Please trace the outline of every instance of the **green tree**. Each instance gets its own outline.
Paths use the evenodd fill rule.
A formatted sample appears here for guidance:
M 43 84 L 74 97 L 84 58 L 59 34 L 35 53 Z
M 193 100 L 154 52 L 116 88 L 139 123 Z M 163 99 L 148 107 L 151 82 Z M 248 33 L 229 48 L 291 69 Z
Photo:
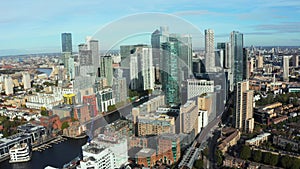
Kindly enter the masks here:
M 251 156 L 251 150 L 249 146 L 243 145 L 243 146 L 240 153 L 240 158 L 246 160 L 248 160 Z
M 40 112 L 42 116 L 48 116 L 48 112 L 46 108 L 47 107 L 43 107 L 43 105 L 40 109 Z
M 194 167 L 197 169 L 203 169 L 203 164 L 204 166 L 203 160 L 199 159 L 194 162 Z
M 291 166 L 291 169 L 299 169 L 300 167 L 300 159 L 296 158 L 293 158 L 292 162 L 293 161 L 292 163 L 294 164 Z
M 117 109 L 115 105 L 111 105 L 107 107 L 108 112 L 109 112 L 113 111 Z
M 215 153 L 217 164 L 218 166 L 222 166 L 223 162 L 223 155 L 221 151 L 217 149 Z
M 258 150 L 254 150 L 252 154 L 252 158 L 254 162 L 260 162 L 262 158 L 262 152 Z
M 278 156 L 269 152 L 264 152 L 263 155 L 263 159 L 264 157 L 263 161 L 264 163 L 270 165 L 275 166 L 278 162 Z
M 68 122 L 63 122 L 61 127 L 61 131 L 62 130 L 69 127 L 69 126 Z
M 289 157 L 287 156 L 283 156 L 282 158 L 281 156 L 280 163 L 283 168 L 291 168 L 293 164 L 293 160 Z

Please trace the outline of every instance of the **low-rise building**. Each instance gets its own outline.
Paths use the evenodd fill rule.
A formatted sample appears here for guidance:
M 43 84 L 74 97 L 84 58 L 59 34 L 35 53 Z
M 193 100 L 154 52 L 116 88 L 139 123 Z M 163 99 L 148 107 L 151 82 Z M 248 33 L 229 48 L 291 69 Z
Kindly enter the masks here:
M 148 148 L 144 148 L 140 150 L 136 155 L 136 160 L 138 165 L 141 165 L 145 167 L 149 167 L 149 168 L 155 165 L 157 159 L 156 158 L 156 150 Z
M 280 136 L 273 136 L 273 144 L 276 145 L 277 145 L 283 148 L 284 150 L 288 144 L 291 145 L 291 149 L 295 151 L 299 151 L 300 149 L 300 141 L 298 141 L 287 138 Z
M 249 145 L 258 146 L 262 143 L 268 140 L 268 139 L 271 134 L 269 133 L 263 133 L 261 134 L 260 134 L 257 136 L 251 139 L 245 141 L 247 142 L 244 144 Z
M 162 114 L 158 114 L 152 113 L 153 114 L 139 115 L 138 118 L 138 135 L 140 136 L 155 135 L 159 135 L 165 133 L 175 133 L 175 118 L 167 115 Z
M 222 130 L 222 134 L 223 136 L 221 138 L 220 144 L 218 145 L 218 149 L 222 151 L 223 155 L 228 149 L 228 148 L 232 146 L 237 144 L 237 142 L 240 138 L 240 134 L 241 134 L 239 130 L 237 129 L 229 128 L 225 128 Z
M 77 166 L 77 169 L 97 168 L 98 169 L 111 169 L 116 168 L 118 167 L 115 162 L 115 156 L 114 154 L 109 148 L 101 146 L 101 145 L 93 143 L 88 143 L 83 146 L 82 145 L 83 160 L 81 161 L 79 166 Z

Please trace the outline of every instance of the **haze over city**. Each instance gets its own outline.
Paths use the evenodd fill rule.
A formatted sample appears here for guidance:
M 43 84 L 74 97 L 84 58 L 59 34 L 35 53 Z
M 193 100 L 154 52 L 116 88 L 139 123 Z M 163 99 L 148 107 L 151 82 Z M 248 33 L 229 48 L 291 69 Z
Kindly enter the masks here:
M 233 30 L 237 30 L 245 34 L 245 46 L 296 46 L 300 41 L 300 35 L 299 30 L 300 2 L 296 0 L 291 0 L 287 1 L 277 0 L 272 1 L 268 0 L 243 1 L 235 0 L 224 1 L 218 0 L 213 2 L 207 1 L 194 1 L 172 0 L 162 1 L 158 0 L 148 1 L 141 1 L 135 0 L 124 3 L 116 0 L 110 1 L 97 0 L 85 1 L 60 1 L 56 0 L 46 3 L 34 0 L 24 2 L 20 1 L 2 1 L 0 9 L 1 13 L 0 20 L 0 41 L 1 46 L 0 55 L 8 55 L 32 53 L 57 52 L 61 51 L 59 44 L 60 40 L 57 32 L 72 32 L 74 44 L 81 43 L 86 36 L 91 36 L 108 24 L 127 16 L 147 12 L 161 13 L 173 15 L 184 19 L 197 27 L 202 32 L 207 28 L 211 28 L 215 30 L 215 35 L 216 41 L 224 41 L 228 40 L 229 33 Z M 101 44 L 101 50 L 110 47 L 105 45 L 106 42 L 99 39 Z M 150 33 L 154 28 L 149 28 Z M 111 32 L 112 37 L 115 32 Z M 77 52 L 76 44 L 74 48 Z M 142 17 L 139 21 L 143 21 Z

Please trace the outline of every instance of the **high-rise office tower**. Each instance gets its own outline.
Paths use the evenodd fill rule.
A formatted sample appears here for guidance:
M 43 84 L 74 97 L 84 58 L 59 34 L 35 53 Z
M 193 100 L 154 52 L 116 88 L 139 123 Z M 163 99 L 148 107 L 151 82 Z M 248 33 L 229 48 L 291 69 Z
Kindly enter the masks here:
M 155 68 L 159 68 L 160 69 L 160 73 L 156 70 L 155 79 L 157 81 L 161 80 L 162 71 L 164 71 L 163 61 L 162 54 L 164 49 L 162 48 L 162 44 L 167 42 L 171 39 L 176 39 L 179 41 L 178 50 L 178 56 L 179 66 L 183 69 L 180 71 L 183 71 L 182 75 L 186 78 L 192 71 L 192 64 L 193 66 L 192 59 L 192 39 L 191 35 L 187 34 L 173 34 L 175 33 L 170 34 L 168 30 L 168 27 L 160 27 L 160 30 L 157 30 L 152 33 L 151 40 L 152 50 L 153 56 L 153 60 Z
M 92 66 L 93 64 L 92 55 L 92 51 L 87 49 L 87 45 L 85 44 L 80 44 L 79 46 L 78 44 L 79 54 L 79 62 L 81 66 Z
M 97 77 L 100 77 L 100 68 L 99 53 L 99 44 L 98 40 L 88 39 L 87 43 L 88 45 L 88 49 L 91 50 L 92 58 L 91 56 L 93 64 L 95 70 L 93 71 L 95 72 Z
M 162 44 L 162 67 L 163 65 L 165 71 L 161 72 L 162 76 L 162 89 L 165 93 L 166 98 L 165 100 L 167 105 L 176 105 L 180 104 L 181 101 L 180 96 L 180 86 L 181 84 L 180 79 L 181 75 L 180 74 L 179 56 L 179 43 L 178 39 L 174 38 L 170 38 L 168 42 Z
M 215 63 L 214 40 L 214 31 L 212 29 L 208 29 L 206 30 L 205 31 L 205 62 L 206 72 L 215 72 Z
M 235 111 L 233 114 L 233 123 L 234 127 L 239 129 L 244 132 L 252 132 L 254 127 L 253 110 L 253 98 L 254 92 L 251 90 L 249 90 L 249 81 L 241 81 L 243 82 L 238 82 L 236 86 L 235 87 L 235 97 L 234 105 Z
M 112 57 L 110 56 L 101 56 L 100 59 L 100 77 L 105 77 L 107 80 L 107 85 L 111 87 L 112 87 L 113 83 L 113 72 L 112 61 Z
M 226 60 L 227 62 L 226 57 L 226 43 L 224 42 L 220 42 L 222 43 L 217 43 L 217 48 L 220 52 L 220 60 L 219 58 L 220 62 L 220 66 L 223 68 L 226 68 L 225 65 Z
M 4 80 L 5 94 L 8 95 L 12 95 L 14 93 L 13 90 L 14 85 L 13 82 L 12 78 L 10 76 L 6 76 L 5 78 L 4 76 Z
M 78 46 L 79 54 L 78 58 L 80 67 L 80 75 L 83 76 L 95 76 L 95 70 L 93 64 L 92 51 L 88 49 L 88 45 L 86 44 L 79 44 Z
M 24 72 L 22 75 L 22 80 L 24 87 L 25 90 L 28 89 L 32 88 L 31 87 L 31 83 L 30 74 L 28 72 Z
M 285 81 L 289 81 L 289 64 L 290 56 L 283 56 L 283 80 Z
M 249 72 L 248 74 L 249 70 L 248 59 L 249 54 L 249 50 L 247 48 L 243 48 L 243 77 L 242 75 L 243 79 L 244 80 L 249 78 Z
M 292 58 L 292 62 L 294 67 L 297 68 L 299 67 L 299 55 L 293 55 Z
M 151 38 L 152 53 L 153 59 L 153 64 L 155 67 L 155 81 L 160 81 L 161 79 L 159 71 L 162 65 L 160 64 L 161 62 L 161 53 L 162 55 L 161 48 L 161 44 L 167 42 L 168 40 L 169 34 L 169 30 L 167 26 L 161 26 L 159 30 L 157 29 L 152 33 Z
M 152 49 L 150 46 L 144 45 L 135 45 L 135 47 L 132 51 L 130 57 L 130 85 L 131 89 L 136 90 L 146 90 L 150 89 L 153 90 L 154 88 L 154 71 L 152 55 Z
M 71 33 L 63 33 L 61 34 L 62 48 L 62 52 L 68 52 L 72 53 L 72 37 Z
M 244 63 L 243 46 L 243 34 L 237 31 L 233 31 L 232 33 L 231 31 L 231 39 L 230 37 L 231 43 L 231 52 L 232 56 L 231 59 L 233 78 L 233 85 L 235 85 L 239 82 L 243 81 Z

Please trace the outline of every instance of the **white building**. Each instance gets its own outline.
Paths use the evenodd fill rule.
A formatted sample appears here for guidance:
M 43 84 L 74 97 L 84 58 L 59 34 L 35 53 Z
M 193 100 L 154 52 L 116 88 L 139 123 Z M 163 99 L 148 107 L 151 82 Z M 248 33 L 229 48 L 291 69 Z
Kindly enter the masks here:
M 246 140 L 245 144 L 248 145 L 253 145 L 258 146 L 262 143 L 268 140 L 268 137 L 272 134 L 268 133 L 264 133 L 260 134 L 254 138 L 247 140 Z
M 126 138 L 122 138 L 115 136 L 110 136 L 103 134 L 99 134 L 98 137 L 93 140 L 95 143 L 103 146 L 109 148 L 114 155 L 114 158 L 115 164 L 117 168 L 125 164 L 128 160 L 128 151 L 127 140 Z
M 22 74 L 22 80 L 24 87 L 25 90 L 28 89 L 32 88 L 31 87 L 31 83 L 30 74 L 27 72 L 26 72 Z
M 12 78 L 10 76 L 6 76 L 4 79 L 5 94 L 8 95 L 12 95 L 13 93 L 13 88 L 14 86 Z
M 79 166 L 77 166 L 77 169 L 86 169 L 90 168 L 99 169 L 113 169 L 117 167 L 115 163 L 115 156 L 113 152 L 108 148 L 104 147 L 94 143 L 88 143 L 83 146 L 82 145 L 83 156 L 83 160 L 81 161 Z
M 134 51 L 135 52 L 130 55 L 130 83 L 131 89 L 135 90 L 138 89 L 148 90 L 149 89 L 153 90 L 154 88 L 154 70 L 152 54 L 152 48 L 149 46 L 144 45 L 140 45 L 135 47 Z
M 24 162 L 29 161 L 31 158 L 31 153 L 29 147 L 27 143 L 23 143 L 21 144 L 15 144 L 11 149 L 10 147 L 9 152 L 10 158 L 9 163 Z
M 214 49 L 215 51 L 214 44 L 214 31 L 212 29 L 208 29 L 206 30 L 205 31 L 205 63 L 206 71 L 209 72 L 214 72 L 215 70 L 215 54 Z
M 208 111 L 206 110 L 199 110 L 198 115 L 198 131 L 199 133 L 202 129 L 203 128 L 207 126 L 208 122 Z
M 283 79 L 284 81 L 288 81 L 289 79 L 289 60 L 291 56 L 283 56 Z
M 101 112 L 107 112 L 108 110 L 108 106 L 113 105 L 115 105 L 116 101 L 115 103 L 115 98 L 113 96 L 113 92 L 112 88 L 107 88 L 102 90 L 98 92 L 97 92 L 96 96 L 97 98 L 98 110 Z
M 55 106 L 63 102 L 63 95 L 73 93 L 73 89 L 68 88 L 54 87 L 52 90 L 53 93 L 52 94 L 40 93 L 35 94 L 37 95 L 32 95 L 27 97 L 26 107 L 28 108 L 37 109 L 41 109 L 39 108 L 44 107 L 48 110 L 53 108 L 53 106 Z
M 214 81 L 201 80 L 193 79 L 188 79 L 187 82 L 187 99 L 190 99 L 199 96 L 204 93 L 207 93 L 214 92 Z

